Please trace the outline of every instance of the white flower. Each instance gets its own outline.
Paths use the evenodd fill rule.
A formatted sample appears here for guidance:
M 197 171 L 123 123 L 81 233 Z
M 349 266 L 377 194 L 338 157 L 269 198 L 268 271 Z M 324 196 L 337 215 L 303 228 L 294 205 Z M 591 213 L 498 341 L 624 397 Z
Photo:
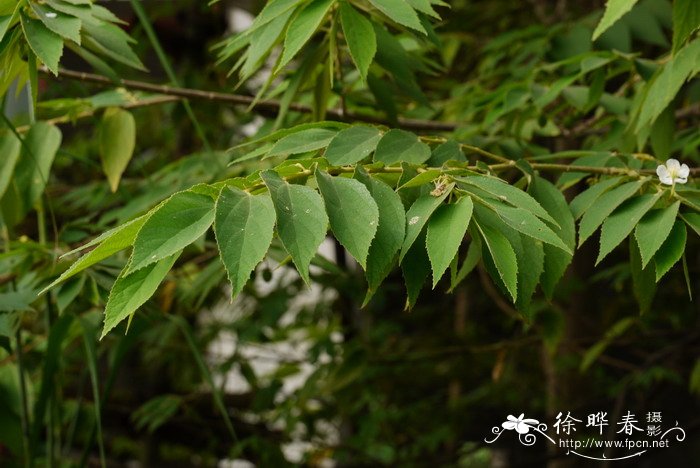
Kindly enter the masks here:
M 673 185 L 676 183 L 685 184 L 689 175 L 690 170 L 687 164 L 683 164 L 681 165 L 679 161 L 675 159 L 668 159 L 665 165 L 658 165 L 656 172 L 662 184 L 669 185 Z
M 536 426 L 540 421 L 533 419 L 524 419 L 524 412 L 517 418 L 511 415 L 507 415 L 507 421 L 502 423 L 502 427 L 507 430 L 511 430 L 515 429 L 519 434 L 527 434 L 531 426 Z

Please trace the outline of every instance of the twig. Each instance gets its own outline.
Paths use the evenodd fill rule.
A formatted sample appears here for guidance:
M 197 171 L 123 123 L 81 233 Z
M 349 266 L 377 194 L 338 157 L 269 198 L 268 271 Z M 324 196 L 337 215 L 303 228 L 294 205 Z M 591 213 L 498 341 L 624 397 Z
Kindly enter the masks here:
M 103 86 L 121 86 L 125 88 L 146 91 L 189 99 L 207 100 L 244 106 L 250 106 L 253 110 L 266 112 L 277 112 L 282 104 L 277 100 L 261 100 L 256 102 L 254 97 L 245 95 L 216 92 L 154 84 L 141 81 L 121 79 L 115 82 L 106 76 L 60 68 L 57 79 L 67 79 L 87 82 Z M 397 122 L 399 127 L 411 130 L 424 131 L 444 132 L 454 131 L 457 127 L 456 123 L 403 118 L 399 118 Z M 327 118 L 340 121 L 359 121 L 390 126 L 389 122 L 378 117 L 350 112 L 346 113 L 336 109 L 329 109 L 326 114 Z M 289 107 L 290 110 L 303 113 L 312 113 L 313 109 L 308 106 L 296 103 L 292 103 Z M 50 77 L 55 78 L 53 74 L 43 66 L 38 70 Z

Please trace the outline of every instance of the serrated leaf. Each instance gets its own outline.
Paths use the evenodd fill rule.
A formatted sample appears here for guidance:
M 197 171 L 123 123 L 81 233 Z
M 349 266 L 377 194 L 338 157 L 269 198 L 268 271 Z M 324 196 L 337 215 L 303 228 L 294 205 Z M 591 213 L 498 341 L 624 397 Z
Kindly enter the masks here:
M 399 191 L 409 188 L 413 188 L 430 183 L 442 175 L 442 170 L 438 169 L 429 169 L 419 173 L 414 177 L 406 181 L 401 183 L 398 188 Z
M 696 0 L 674 0 L 673 5 L 673 49 L 674 53 L 680 49 L 688 38 L 700 27 L 700 3 Z
M 631 10 L 638 0 L 608 0 L 606 4 L 606 8 L 603 16 L 601 20 L 598 24 L 593 33 L 592 40 L 596 40 L 600 36 L 624 15 Z
M 603 224 L 601 231 L 599 256 L 596 261 L 596 265 L 601 261 L 630 234 L 640 221 L 645 214 L 651 209 L 661 196 L 662 192 L 655 194 L 648 194 L 633 198 L 625 202 L 617 209 L 610 216 Z
M 406 235 L 402 245 L 399 260 L 401 262 L 408 251 L 416 240 L 433 213 L 442 203 L 449 194 L 453 187 L 451 184 L 446 191 L 441 195 L 437 197 L 430 195 L 425 195 L 418 198 L 409 209 L 406 214 Z
M 654 255 L 661 246 L 673 228 L 680 205 L 680 201 L 677 201 L 670 206 L 662 209 L 657 209 L 649 211 L 640 221 L 635 230 L 635 235 L 641 255 L 642 263 L 642 267 L 645 268 Z
M 433 289 L 435 287 L 457 253 L 470 223 L 473 210 L 473 203 L 470 197 L 463 197 L 456 203 L 440 206 L 429 219 L 427 227 L 426 246 L 432 269 L 433 277 Z
M 451 160 L 458 161 L 466 161 L 466 158 L 463 153 L 459 144 L 453 140 L 448 140 L 441 144 L 433 150 L 430 158 L 428 161 L 428 165 L 433 166 L 441 166 Z
M 374 156 L 374 161 L 383 163 L 387 165 L 394 164 L 400 162 L 406 162 L 416 164 L 421 164 L 428 160 L 431 154 L 430 147 L 426 144 L 420 141 L 418 137 L 414 134 L 400 129 L 392 129 L 384 134 L 377 146 Z
M 544 222 L 529 211 L 518 207 L 513 207 L 500 203 L 495 203 L 487 205 L 493 208 L 498 215 L 507 225 L 520 232 L 532 238 L 554 246 L 568 253 L 572 254 L 572 249 L 565 244 L 560 237 L 555 234 Z
M 134 249 L 128 266 L 127 273 L 131 273 L 172 255 L 192 243 L 205 233 L 214 221 L 214 200 L 208 196 L 188 190 L 175 194 L 160 205 L 150 215 L 138 233 L 134 243 Z
M 63 41 L 61 37 L 47 28 L 41 21 L 32 19 L 21 13 L 21 22 L 23 31 L 28 44 L 39 59 L 54 75 L 58 75 L 58 65 L 63 52 Z
M 518 293 L 517 289 L 518 269 L 516 255 L 508 239 L 500 232 L 475 218 L 476 225 L 481 235 L 483 243 L 491 257 L 502 281 L 511 296 L 514 303 L 517 299 Z
M 365 185 L 356 180 L 342 177 L 333 177 L 324 172 L 316 170 L 316 179 L 325 204 L 329 219 L 331 229 L 338 240 L 358 262 L 365 270 L 368 252 L 376 233 L 379 220 L 379 211 L 377 205 Z
M 474 186 L 486 192 L 493 197 L 501 201 L 530 212 L 535 215 L 556 225 L 557 223 L 545 209 L 531 196 L 525 192 L 497 178 L 485 176 L 471 176 L 467 177 L 454 177 L 458 183 L 463 184 L 465 189 L 469 191 L 469 186 Z
M 423 286 L 430 273 L 430 265 L 425 246 L 425 234 L 421 234 L 420 239 L 414 243 L 401 263 L 401 267 L 407 291 L 407 296 L 406 309 L 411 310 L 416 303 Z
M 308 187 L 299 185 L 292 185 L 282 180 L 276 172 L 268 170 L 261 173 L 261 177 L 270 192 L 277 217 L 277 229 L 278 235 L 286 251 L 290 254 L 295 265 L 304 281 L 309 285 L 309 265 L 318 248 L 325 238 L 329 221 L 322 198 L 316 191 Z
M 579 219 L 598 198 L 603 194 L 617 185 L 622 181 L 622 177 L 613 177 L 595 183 L 587 189 L 580 193 L 571 201 L 570 206 L 571 211 L 575 219 Z
M 355 10 L 349 3 L 341 2 L 340 7 L 340 18 L 344 34 L 350 53 L 350 55 L 358 70 L 363 81 L 366 81 L 369 68 L 376 53 L 377 47 L 376 36 L 371 21 L 366 18 Z
M 284 50 L 277 68 L 279 70 L 288 64 L 313 35 L 321 24 L 334 0 L 313 0 L 300 11 L 292 19 L 286 32 L 284 44 Z
M 103 171 L 107 177 L 112 192 L 116 192 L 122 175 L 133 155 L 136 137 L 135 120 L 130 112 L 117 108 L 107 108 L 105 112 L 99 129 L 99 148 Z
M 397 23 L 422 33 L 426 34 L 424 27 L 423 27 L 417 14 L 413 8 L 404 0 L 369 0 L 371 4 L 372 4 L 389 18 Z
M 320 149 L 326 147 L 336 135 L 337 131 L 320 128 L 311 128 L 287 135 L 279 140 L 272 148 L 266 157 L 271 157 L 281 155 L 290 155 L 304 153 Z
M 122 321 L 132 314 L 154 294 L 158 286 L 170 270 L 181 253 L 177 252 L 172 255 L 131 273 L 126 273 L 127 266 L 113 286 L 109 296 L 105 310 L 104 324 L 101 339 Z
M 221 259 L 226 269 L 232 288 L 232 299 L 237 296 L 250 278 L 251 273 L 264 257 L 272 241 L 276 218 L 275 211 L 270 195 L 258 195 L 254 196 L 235 187 L 225 187 L 216 201 L 214 228 Z
M 664 242 L 654 256 L 655 270 L 656 273 L 655 278 L 657 283 L 680 259 L 683 255 L 685 249 L 687 237 L 687 231 L 685 225 L 682 220 L 677 219 L 674 224 L 669 234 Z
M 145 70 L 140 60 L 130 47 L 129 43 L 133 41 L 124 30 L 113 24 L 105 22 L 93 23 L 83 22 L 83 41 L 85 46 L 99 53 L 136 69 Z
M 249 45 L 245 55 L 245 61 L 242 66 L 240 72 L 240 79 L 243 81 L 250 77 L 254 72 L 258 70 L 284 31 L 287 23 L 293 12 L 289 10 L 276 18 L 269 23 L 253 31 L 249 32 Z
M 337 166 L 354 164 L 362 160 L 375 150 L 383 134 L 377 128 L 363 125 L 358 125 L 343 130 L 336 134 L 330 142 L 325 152 L 325 156 L 331 165 Z
M 41 22 L 50 30 L 64 38 L 80 44 L 81 40 L 80 33 L 82 23 L 80 19 L 55 10 L 48 6 L 34 2 L 29 2 L 32 8 Z
M 584 214 L 579 224 L 579 240 L 578 245 L 581 246 L 617 207 L 636 193 L 643 185 L 644 181 L 632 181 L 624 184 L 601 195 L 593 202 L 588 210 Z
M 355 177 L 366 186 L 377 205 L 379 212 L 379 219 L 377 231 L 370 247 L 365 270 L 369 289 L 363 305 L 367 303 L 391 270 L 404 238 L 406 222 L 404 209 L 400 198 L 396 192 L 384 182 L 371 177 L 363 170 L 361 166 L 357 166 Z
M 575 234 L 575 225 L 574 218 L 563 194 L 555 186 L 545 179 L 536 176 L 530 187 L 531 194 L 557 221 L 559 225 L 552 228 L 559 238 L 573 251 L 576 245 Z M 557 284 L 573 259 L 573 255 L 550 245 L 543 245 L 544 259 L 544 267 L 540 278 L 542 289 L 547 297 L 551 299 Z
M 639 249 L 635 239 L 631 236 L 629 241 L 630 243 L 630 264 L 632 280 L 633 292 L 640 308 L 640 313 L 645 313 L 650 309 L 656 290 L 656 284 L 654 278 L 654 271 L 650 264 L 646 268 L 642 268 L 641 261 L 641 257 L 639 253 Z
M 686 222 L 696 233 L 696 234 L 700 236 L 700 213 L 683 213 L 681 216 Z
M 472 238 L 468 248 L 466 258 L 458 270 L 457 265 L 458 256 L 455 256 L 453 267 L 451 271 L 451 276 L 450 287 L 448 291 L 450 293 L 454 290 L 456 286 L 460 284 L 466 277 L 476 266 L 481 258 L 481 252 L 482 246 L 480 237 L 477 236 Z
M 131 246 L 134 242 L 138 232 L 146 221 L 147 216 L 142 216 L 115 228 L 106 233 L 81 248 L 86 248 L 92 245 L 98 244 L 97 247 L 81 257 L 76 261 L 54 281 L 41 292 L 42 294 L 58 284 L 119 251 Z

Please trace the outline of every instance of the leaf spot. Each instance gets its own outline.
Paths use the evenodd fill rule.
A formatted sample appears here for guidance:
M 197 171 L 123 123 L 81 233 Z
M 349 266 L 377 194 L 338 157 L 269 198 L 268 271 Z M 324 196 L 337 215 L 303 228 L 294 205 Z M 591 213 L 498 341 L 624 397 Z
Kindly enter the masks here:
M 418 216 L 413 216 L 409 221 L 409 225 L 415 225 L 420 219 L 420 217 Z

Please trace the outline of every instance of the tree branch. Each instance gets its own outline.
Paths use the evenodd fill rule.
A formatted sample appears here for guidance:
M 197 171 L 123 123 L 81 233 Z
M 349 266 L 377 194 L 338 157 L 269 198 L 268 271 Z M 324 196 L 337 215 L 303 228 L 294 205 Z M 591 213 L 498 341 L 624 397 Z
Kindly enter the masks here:
M 41 67 L 39 71 L 52 78 L 73 80 L 91 83 L 102 86 L 120 86 L 125 88 L 156 93 L 183 98 L 213 101 L 235 105 L 248 106 L 253 110 L 261 112 L 270 112 L 276 114 L 282 105 L 278 100 L 262 100 L 256 101 L 254 97 L 245 95 L 215 92 L 161 85 L 141 81 L 121 79 L 115 82 L 106 76 L 60 68 L 57 78 L 46 67 Z M 397 122 L 399 127 L 409 130 L 435 132 L 448 132 L 453 131 L 458 127 L 455 123 L 403 118 L 399 118 Z M 377 117 L 334 109 L 329 109 L 326 114 L 329 119 L 347 122 L 359 121 L 391 126 L 390 122 Z M 292 103 L 288 109 L 302 113 L 312 113 L 313 109 L 309 106 L 296 103 Z

